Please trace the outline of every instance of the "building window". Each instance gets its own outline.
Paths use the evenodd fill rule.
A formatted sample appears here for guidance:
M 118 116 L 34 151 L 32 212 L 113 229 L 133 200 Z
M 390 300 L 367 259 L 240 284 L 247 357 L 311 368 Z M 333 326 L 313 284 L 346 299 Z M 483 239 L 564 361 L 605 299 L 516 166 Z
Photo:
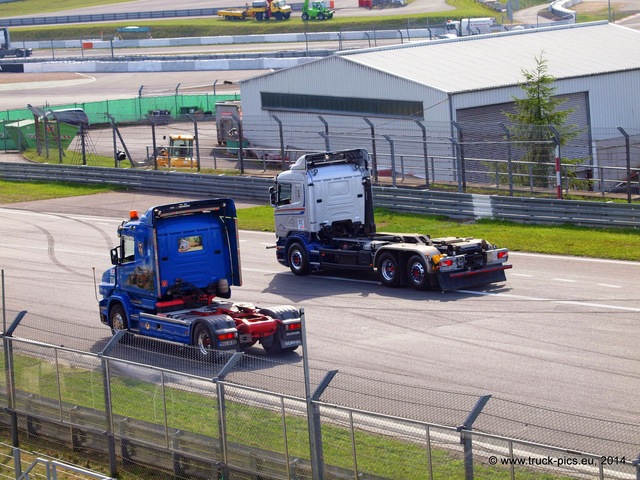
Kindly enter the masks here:
M 423 119 L 423 103 L 419 101 L 395 100 L 366 98 L 311 95 L 278 93 L 261 92 L 262 109 L 270 110 L 301 111 L 319 113 L 366 116 L 377 116 L 405 118 L 410 117 L 418 119 Z

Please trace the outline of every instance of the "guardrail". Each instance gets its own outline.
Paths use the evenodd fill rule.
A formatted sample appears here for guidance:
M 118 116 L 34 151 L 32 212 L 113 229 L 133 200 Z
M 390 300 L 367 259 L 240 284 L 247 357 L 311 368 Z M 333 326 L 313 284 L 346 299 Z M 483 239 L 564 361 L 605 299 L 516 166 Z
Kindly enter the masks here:
M 126 12 L 114 13 L 55 16 L 25 17 L 2 19 L 2 24 L 6 26 L 29 26 L 77 23 L 104 22 L 124 20 L 156 19 L 163 18 L 192 17 L 217 16 L 218 8 L 208 8 L 206 9 L 189 9 L 139 12 Z M 290 4 L 293 10 L 301 10 L 302 3 Z M 224 7 L 229 8 L 245 9 L 244 5 L 237 7 Z
M 541 224 L 568 224 L 580 226 L 640 228 L 640 205 L 630 204 L 481 195 L 433 191 L 413 188 L 391 187 L 374 187 L 374 202 L 376 206 L 398 211 L 429 215 L 441 215 L 458 219 L 470 219 L 491 218 L 522 223 Z M 17 181 L 53 181 L 105 185 L 191 196 L 211 196 L 250 200 L 267 203 L 269 198 L 268 191 L 272 179 L 246 176 L 213 175 L 172 171 L 116 169 L 98 167 L 10 163 L 0 163 L 0 179 Z

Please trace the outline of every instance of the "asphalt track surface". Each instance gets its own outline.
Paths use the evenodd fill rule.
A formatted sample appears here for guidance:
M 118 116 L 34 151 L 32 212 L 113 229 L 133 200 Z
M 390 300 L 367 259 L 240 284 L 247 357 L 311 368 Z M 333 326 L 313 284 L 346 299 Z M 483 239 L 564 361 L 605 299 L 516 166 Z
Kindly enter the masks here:
M 312 358 L 320 365 L 349 372 L 376 375 L 387 374 L 407 382 L 468 392 L 490 393 L 515 400 L 635 423 L 640 419 L 639 355 L 636 340 L 640 334 L 637 300 L 639 264 L 517 254 L 512 255 L 514 267 L 505 286 L 491 291 L 464 292 L 443 297 L 434 293 L 387 290 L 376 284 L 319 278 L 297 279 L 264 253 L 265 244 L 274 242 L 271 234 L 247 233 L 243 249 L 246 286 L 235 291 L 237 301 L 260 301 L 303 305 L 308 313 Z M 171 91 L 177 85 L 207 88 L 220 72 L 177 72 L 173 74 L 133 74 L 101 75 L 38 83 L 0 84 L 0 102 L 8 108 L 24 107 L 25 103 L 50 104 L 136 96 L 140 85 Z M 173 197 L 132 194 L 106 194 L 81 199 L 62 199 L 7 206 L 10 212 L 0 213 L 10 224 L 17 220 L 25 225 L 41 224 L 27 215 L 42 215 L 56 232 L 54 255 L 68 256 L 78 245 L 68 238 L 74 226 L 95 222 L 109 224 L 99 236 L 113 236 L 115 221 L 94 220 L 93 216 L 123 219 L 129 210 L 172 201 Z M 4 238 L 0 251 L 8 275 L 11 305 L 21 310 L 37 289 L 28 280 L 29 274 L 14 274 L 11 262 L 23 247 Z M 71 277 L 61 283 L 80 302 L 82 312 L 98 326 L 91 283 Z M 42 283 L 39 288 L 52 288 L 64 262 L 51 264 L 43 257 L 41 267 L 49 272 L 32 281 Z M 104 241 L 91 248 L 85 259 L 96 260 L 102 270 L 109 254 Z M 46 299 L 56 306 L 55 289 L 38 295 L 39 301 L 31 310 L 46 315 Z M 263 72 L 224 72 L 224 79 L 238 81 Z M 38 240 L 37 230 L 32 236 L 36 244 L 42 240 L 42 247 L 28 247 L 52 256 L 45 238 Z M 202 8 L 203 2 L 187 2 L 183 8 Z M 78 317 L 72 310 L 57 310 L 58 315 Z M 79 259 L 74 259 L 77 268 L 89 268 Z M 87 238 L 87 232 L 78 231 L 78 237 Z M 138 12 L 145 2 L 135 2 Z M 98 328 L 95 334 L 109 336 Z M 152 2 L 160 10 L 163 2 Z M 21 210 L 28 217 L 16 217 Z
M 511 255 L 514 268 L 507 272 L 507 283 L 448 293 L 384 288 L 374 279 L 342 274 L 315 275 L 299 278 L 277 263 L 273 251 L 265 248 L 275 242 L 274 233 L 241 231 L 240 235 L 244 286 L 234 289 L 232 300 L 263 305 L 290 304 L 305 308 L 308 322 L 309 353 L 313 368 L 382 379 L 392 382 L 473 394 L 489 394 L 504 399 L 637 424 L 640 417 L 640 354 L 637 345 L 640 329 L 637 293 L 640 289 L 640 263 L 517 253 Z M 42 332 L 51 342 L 51 335 L 62 335 L 62 327 L 76 325 L 77 333 L 63 340 L 64 346 L 92 352 L 110 336 L 110 331 L 98 321 L 91 270 L 94 266 L 99 274 L 109 267 L 108 250 L 117 243 L 116 228 L 132 209 L 143 211 L 150 206 L 179 201 L 185 197 L 131 193 L 110 193 L 77 198 L 56 199 L 0 206 L 0 263 L 5 271 L 8 309 L 15 311 L 28 310 L 32 318 L 54 318 Z M 385 392 L 371 392 L 383 399 Z

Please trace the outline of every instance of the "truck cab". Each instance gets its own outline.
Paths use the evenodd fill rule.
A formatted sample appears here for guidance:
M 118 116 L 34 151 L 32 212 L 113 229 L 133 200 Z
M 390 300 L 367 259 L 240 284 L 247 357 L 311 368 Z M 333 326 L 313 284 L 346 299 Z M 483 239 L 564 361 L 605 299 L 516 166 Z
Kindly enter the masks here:
M 135 334 L 197 347 L 204 358 L 213 350 L 243 350 L 259 342 L 269 354 L 294 350 L 301 344 L 299 311 L 287 305 L 260 310 L 251 304 L 235 304 L 226 300 L 231 297 L 231 286 L 242 285 L 235 205 L 231 199 L 209 199 L 153 207 L 141 216 L 133 210 L 128 220 L 123 222 L 118 229 L 119 244 L 111 250 L 111 268 L 103 273 L 99 288 L 102 298 L 99 303 L 100 320 L 114 331 L 125 330 Z
M 0 27 L 0 58 L 7 56 L 24 57 L 28 57 L 32 55 L 32 48 L 14 48 L 11 43 L 9 29 L 6 27 Z
M 485 17 L 481 18 L 464 18 L 460 20 L 448 20 L 445 26 L 445 34 L 460 36 L 474 35 L 491 33 L 494 22 L 494 18 L 490 17 Z

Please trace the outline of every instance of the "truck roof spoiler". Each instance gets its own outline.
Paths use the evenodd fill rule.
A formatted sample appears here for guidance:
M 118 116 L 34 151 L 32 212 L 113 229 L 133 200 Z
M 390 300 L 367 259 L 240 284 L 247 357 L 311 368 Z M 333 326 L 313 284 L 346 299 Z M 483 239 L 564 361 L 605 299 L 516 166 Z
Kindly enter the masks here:
M 236 218 L 236 210 L 234 201 L 231 199 L 205 199 L 159 206 L 152 208 L 152 221 L 154 225 L 158 219 L 166 218 L 191 213 L 216 212 L 218 216 Z
M 364 169 L 368 169 L 368 163 L 369 155 L 366 149 L 349 149 L 351 150 L 346 150 L 308 154 L 302 157 L 304 160 L 306 168 L 313 168 L 333 164 L 354 164 Z

